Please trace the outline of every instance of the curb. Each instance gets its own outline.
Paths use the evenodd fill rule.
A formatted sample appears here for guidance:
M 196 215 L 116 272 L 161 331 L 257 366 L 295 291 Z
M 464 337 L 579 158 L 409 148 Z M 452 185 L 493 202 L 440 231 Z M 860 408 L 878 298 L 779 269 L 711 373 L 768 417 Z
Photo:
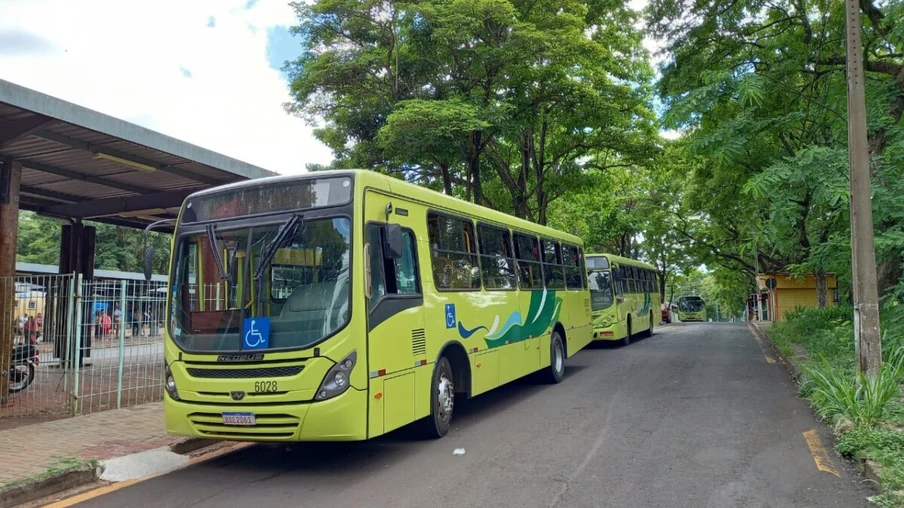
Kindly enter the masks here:
M 10 487 L 0 487 L 0 508 L 11 508 L 57 494 L 61 492 L 98 482 L 103 470 L 102 466 L 95 467 L 86 464 L 77 468 L 33 480 L 28 480 Z M 221 441 L 197 438 L 185 438 L 168 446 L 169 450 L 180 455 L 188 455 L 199 450 L 219 444 Z
M 10 508 L 64 491 L 92 483 L 97 479 L 97 469 L 87 464 L 78 468 L 39 479 L 24 482 L 10 487 L 0 488 L 0 508 Z
M 765 332 L 751 322 L 748 322 L 747 325 L 751 332 L 762 341 L 765 346 L 769 348 L 779 361 L 786 366 L 790 373 L 793 380 L 796 381 L 800 381 L 802 373 L 799 367 L 794 362 L 789 360 L 781 351 L 780 349 Z
M 766 333 L 748 321 L 748 326 L 753 333 L 768 345 L 780 362 L 786 366 L 795 382 L 799 382 L 801 378 L 801 369 L 792 361 L 788 359 L 768 336 Z M 864 477 L 873 482 L 881 490 L 881 482 L 879 474 L 881 467 L 878 463 L 872 460 L 863 458 L 855 459 L 858 470 Z
M 858 468 L 865 477 L 874 482 L 881 488 L 881 481 L 878 473 L 881 471 L 881 466 L 873 460 L 867 459 L 858 459 Z

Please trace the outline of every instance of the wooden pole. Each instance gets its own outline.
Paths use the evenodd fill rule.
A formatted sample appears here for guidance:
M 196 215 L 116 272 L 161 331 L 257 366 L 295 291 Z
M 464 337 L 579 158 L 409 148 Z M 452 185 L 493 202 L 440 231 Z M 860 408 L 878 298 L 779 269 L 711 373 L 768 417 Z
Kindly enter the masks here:
M 0 373 L 0 401 L 4 401 L 8 398 L 9 376 L 14 330 L 17 325 L 17 318 L 14 314 L 15 306 L 15 269 L 19 205 L 19 193 L 22 169 L 21 164 L 7 158 L 0 167 L 0 218 Z

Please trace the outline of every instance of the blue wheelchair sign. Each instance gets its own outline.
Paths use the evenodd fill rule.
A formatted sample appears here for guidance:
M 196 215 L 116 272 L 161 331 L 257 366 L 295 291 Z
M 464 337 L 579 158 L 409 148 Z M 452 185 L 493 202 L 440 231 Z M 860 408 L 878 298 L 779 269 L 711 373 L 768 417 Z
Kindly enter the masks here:
M 456 315 L 455 304 L 445 304 L 445 310 L 446 328 L 455 328 L 457 320 Z
M 244 319 L 243 328 L 243 334 L 242 349 L 249 350 L 265 349 L 269 348 L 270 319 L 263 317 L 253 317 Z

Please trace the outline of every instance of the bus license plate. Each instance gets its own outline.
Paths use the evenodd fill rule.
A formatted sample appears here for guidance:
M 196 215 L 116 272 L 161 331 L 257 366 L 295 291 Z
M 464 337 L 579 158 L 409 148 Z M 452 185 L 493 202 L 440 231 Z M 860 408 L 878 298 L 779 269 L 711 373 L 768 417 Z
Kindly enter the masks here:
M 242 426 L 252 426 L 256 424 L 255 416 L 254 413 L 247 412 L 226 412 L 222 414 L 224 425 Z

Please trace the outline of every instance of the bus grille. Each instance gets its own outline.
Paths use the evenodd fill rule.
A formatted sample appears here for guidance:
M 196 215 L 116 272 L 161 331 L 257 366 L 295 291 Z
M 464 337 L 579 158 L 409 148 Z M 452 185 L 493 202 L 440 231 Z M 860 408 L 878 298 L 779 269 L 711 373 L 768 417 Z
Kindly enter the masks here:
M 423 357 L 426 353 L 426 348 L 425 329 L 417 329 L 412 331 L 412 350 L 413 356 L 418 357 Z
M 304 365 L 295 365 L 293 366 L 267 367 L 239 369 L 210 369 L 188 368 L 187 371 L 190 376 L 198 378 L 229 379 L 255 378 L 272 377 L 290 377 L 299 374 L 303 369 Z
M 190 413 L 189 418 L 192 425 L 198 433 L 212 438 L 259 439 L 272 439 L 276 440 L 292 438 L 296 433 L 301 421 L 298 417 L 286 414 L 255 414 L 256 424 L 252 426 L 242 426 L 224 425 L 220 413 Z

